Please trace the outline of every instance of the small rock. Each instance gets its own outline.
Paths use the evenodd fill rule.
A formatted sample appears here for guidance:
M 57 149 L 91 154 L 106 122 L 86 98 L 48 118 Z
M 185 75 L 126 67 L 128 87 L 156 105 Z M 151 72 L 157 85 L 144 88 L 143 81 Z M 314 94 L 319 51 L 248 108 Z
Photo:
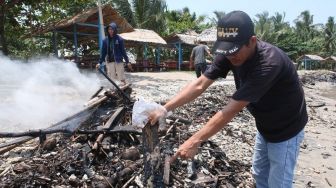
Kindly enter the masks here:
M 43 142 L 42 147 L 43 150 L 49 151 L 53 150 L 56 146 L 57 141 L 56 138 L 52 137 L 54 138 L 50 138 Z
M 71 145 L 73 146 L 72 147 L 75 149 L 80 149 L 84 146 L 80 143 L 75 143 Z
M 31 166 L 28 165 L 23 162 L 20 163 L 14 166 L 13 171 L 17 173 L 20 173 L 25 172 L 31 169 Z
M 71 174 L 71 176 L 69 178 L 69 184 L 73 186 L 77 186 L 79 182 L 78 178 L 73 174 Z
M 126 160 L 130 160 L 135 161 L 139 159 L 140 159 L 140 153 L 138 149 L 134 147 L 130 147 L 132 148 L 127 149 L 121 154 L 121 158 Z
M 324 152 L 320 155 L 322 155 L 324 159 L 326 159 L 331 156 L 331 154 L 327 152 Z
M 89 179 L 87 175 L 88 174 L 84 174 L 82 178 L 83 181 L 87 181 Z
M 333 167 L 327 167 L 327 169 L 331 170 L 335 170 L 334 169 Z

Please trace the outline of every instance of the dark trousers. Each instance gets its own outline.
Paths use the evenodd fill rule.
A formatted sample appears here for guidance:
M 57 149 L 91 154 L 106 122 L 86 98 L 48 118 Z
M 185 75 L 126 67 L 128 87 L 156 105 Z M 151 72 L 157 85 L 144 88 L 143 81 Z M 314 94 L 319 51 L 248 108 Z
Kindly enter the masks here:
M 201 73 L 202 75 L 205 71 L 207 67 L 205 63 L 198 63 L 200 64 L 195 64 L 195 70 L 197 78 L 201 76 Z

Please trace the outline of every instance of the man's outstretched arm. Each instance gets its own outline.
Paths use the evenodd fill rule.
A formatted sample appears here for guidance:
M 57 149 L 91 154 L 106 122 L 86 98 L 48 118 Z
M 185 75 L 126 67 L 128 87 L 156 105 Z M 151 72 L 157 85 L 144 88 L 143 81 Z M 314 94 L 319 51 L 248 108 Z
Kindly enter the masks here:
M 234 116 L 240 112 L 243 108 L 249 104 L 249 102 L 245 101 L 237 101 L 233 99 L 231 99 L 227 105 L 220 111 L 215 114 L 206 124 L 206 125 L 193 135 L 186 141 L 181 145 L 173 157 L 171 161 L 173 161 L 178 157 L 184 158 L 184 159 L 188 158 L 192 158 L 196 154 L 201 143 L 205 141 L 218 132 L 232 120 Z

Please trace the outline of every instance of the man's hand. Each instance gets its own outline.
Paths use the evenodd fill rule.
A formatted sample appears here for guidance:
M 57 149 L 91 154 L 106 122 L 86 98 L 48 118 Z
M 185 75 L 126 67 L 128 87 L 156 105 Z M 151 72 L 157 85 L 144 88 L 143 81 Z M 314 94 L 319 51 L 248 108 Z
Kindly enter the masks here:
M 128 62 L 127 66 L 132 73 L 134 71 L 131 64 L 129 63 Z
M 160 107 L 149 113 L 149 117 L 148 118 L 151 124 L 152 125 L 153 125 L 159 120 L 160 120 L 164 119 L 167 115 L 168 113 L 166 109 L 162 106 L 160 106 Z
M 100 68 L 100 64 L 98 62 L 96 65 L 96 69 L 99 69 Z
M 190 138 L 182 144 L 172 158 L 171 157 L 170 163 L 172 163 L 179 157 L 183 159 L 191 159 L 197 154 L 198 150 L 199 147 L 202 141 L 196 139 L 192 137 Z

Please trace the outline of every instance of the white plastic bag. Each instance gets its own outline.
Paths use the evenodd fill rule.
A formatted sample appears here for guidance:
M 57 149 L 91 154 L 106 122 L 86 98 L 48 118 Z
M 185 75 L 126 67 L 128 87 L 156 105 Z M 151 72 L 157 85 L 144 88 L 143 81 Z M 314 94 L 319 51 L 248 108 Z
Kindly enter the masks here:
M 154 102 L 150 102 L 146 101 L 142 98 L 139 98 L 134 104 L 133 108 L 132 117 L 132 125 L 138 128 L 142 128 L 147 124 L 149 115 L 150 112 L 159 108 L 165 108 L 162 106 Z M 164 117 L 159 120 L 159 127 L 160 129 L 165 127 L 165 117 Z M 166 114 L 168 115 L 167 116 L 171 114 L 171 112 L 170 112 Z

